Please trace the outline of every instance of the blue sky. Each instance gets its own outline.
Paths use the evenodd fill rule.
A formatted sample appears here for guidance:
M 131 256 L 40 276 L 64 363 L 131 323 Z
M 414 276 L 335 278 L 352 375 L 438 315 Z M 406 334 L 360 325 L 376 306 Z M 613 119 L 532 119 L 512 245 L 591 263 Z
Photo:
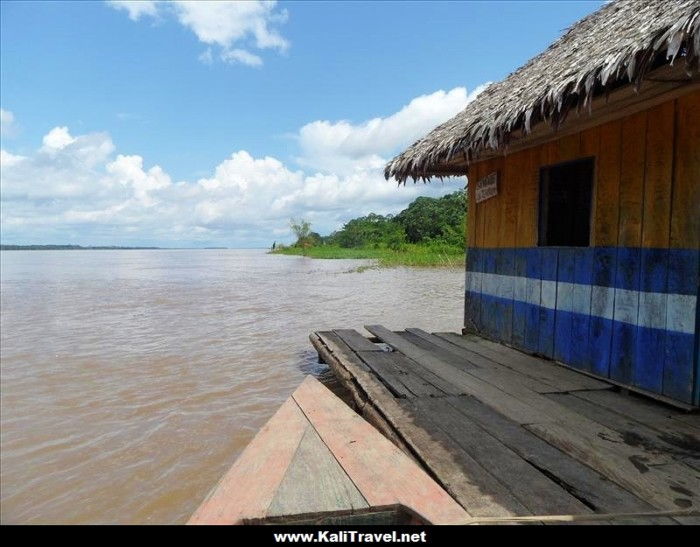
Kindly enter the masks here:
M 0 54 L 2 130 L 1 242 L 7 243 L 143 244 L 169 246 L 264 246 L 291 239 L 288 226 L 290 216 L 309 218 L 317 232 L 326 233 L 361 214 L 397 212 L 419 195 L 440 195 L 460 187 L 465 181 L 398 188 L 380 176 L 383 163 L 436 125 L 457 114 L 485 83 L 501 79 L 547 46 L 577 20 L 598 8 L 603 2 L 260 2 L 12 2 L 1 2 Z

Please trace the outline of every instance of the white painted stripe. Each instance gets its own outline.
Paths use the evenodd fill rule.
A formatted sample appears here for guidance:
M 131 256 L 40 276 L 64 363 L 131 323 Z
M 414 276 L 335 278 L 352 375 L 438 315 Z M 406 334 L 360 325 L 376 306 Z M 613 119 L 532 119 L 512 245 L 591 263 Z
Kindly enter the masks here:
M 591 305 L 591 292 L 592 288 L 591 285 L 577 284 L 573 284 L 572 305 L 572 312 L 586 315 L 590 315 Z
M 513 288 L 515 281 L 516 277 L 512 276 L 500 276 L 500 287 L 499 294 L 501 294 L 503 298 L 508 299 L 513 299 Z
M 556 282 L 548 280 L 542 280 L 541 285 L 541 293 L 540 306 L 545 307 L 551 309 L 555 309 L 556 305 Z
M 556 309 L 559 310 L 569 312 L 573 312 L 573 294 L 574 284 L 566 282 L 557 282 L 557 292 Z
M 527 301 L 527 278 L 523 277 L 515 277 L 513 283 L 513 299 L 518 301 L 525 302 Z
M 615 292 L 613 288 L 594 285 L 592 286 L 591 301 L 591 315 L 611 320 L 613 319 L 614 299 Z
M 585 314 L 649 328 L 665 329 L 690 334 L 695 333 L 695 314 L 697 299 L 695 295 L 685 295 L 647 292 L 592 285 L 550 281 L 524 277 L 478 272 L 468 272 L 466 282 L 467 290 L 509 300 L 513 299 L 550 309 Z
M 668 295 L 661 293 L 640 292 L 639 305 L 639 315 L 637 324 L 642 327 L 666 330 L 666 307 Z
M 667 330 L 688 333 L 694 333 L 695 321 L 696 297 L 692 295 L 668 294 L 667 305 L 667 321 L 666 319 Z
M 614 313 L 613 320 L 635 325 L 637 324 L 638 316 L 639 291 L 620 289 L 615 289 Z
M 526 297 L 525 302 L 532 305 L 539 305 L 541 296 L 541 281 L 538 279 L 530 278 L 526 278 Z

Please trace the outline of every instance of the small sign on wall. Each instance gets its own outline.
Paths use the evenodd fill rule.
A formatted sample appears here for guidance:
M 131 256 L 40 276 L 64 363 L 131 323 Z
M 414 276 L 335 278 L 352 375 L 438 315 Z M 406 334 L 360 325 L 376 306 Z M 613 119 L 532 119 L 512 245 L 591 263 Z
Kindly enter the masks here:
M 492 172 L 477 182 L 476 189 L 476 202 L 479 203 L 484 201 L 497 195 L 497 172 Z

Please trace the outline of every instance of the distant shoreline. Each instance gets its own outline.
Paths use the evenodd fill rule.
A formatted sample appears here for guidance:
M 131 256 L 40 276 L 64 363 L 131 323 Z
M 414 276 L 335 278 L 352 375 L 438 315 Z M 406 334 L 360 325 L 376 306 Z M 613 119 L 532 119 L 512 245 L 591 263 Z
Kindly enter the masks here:
M 229 247 L 203 247 L 193 248 L 181 247 L 173 248 L 151 247 L 127 246 L 91 246 L 69 245 L 11 245 L 1 244 L 0 250 L 4 251 L 19 250 L 229 250 Z

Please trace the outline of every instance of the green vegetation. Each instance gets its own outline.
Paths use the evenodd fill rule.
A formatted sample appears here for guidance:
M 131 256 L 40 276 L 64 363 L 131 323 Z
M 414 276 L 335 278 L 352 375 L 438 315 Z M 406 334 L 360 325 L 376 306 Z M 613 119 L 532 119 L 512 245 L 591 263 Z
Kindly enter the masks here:
M 274 246 L 273 253 L 308 256 L 314 258 L 377 259 L 380 266 L 461 266 L 464 260 L 465 236 L 464 232 L 466 207 L 464 191 L 458 191 L 440 198 L 419 197 L 397 215 L 384 216 L 372 213 L 366 216 L 350 220 L 339 230 L 327 236 L 322 236 L 311 231 L 310 222 L 292 219 L 290 224 L 297 240 L 292 246 Z

